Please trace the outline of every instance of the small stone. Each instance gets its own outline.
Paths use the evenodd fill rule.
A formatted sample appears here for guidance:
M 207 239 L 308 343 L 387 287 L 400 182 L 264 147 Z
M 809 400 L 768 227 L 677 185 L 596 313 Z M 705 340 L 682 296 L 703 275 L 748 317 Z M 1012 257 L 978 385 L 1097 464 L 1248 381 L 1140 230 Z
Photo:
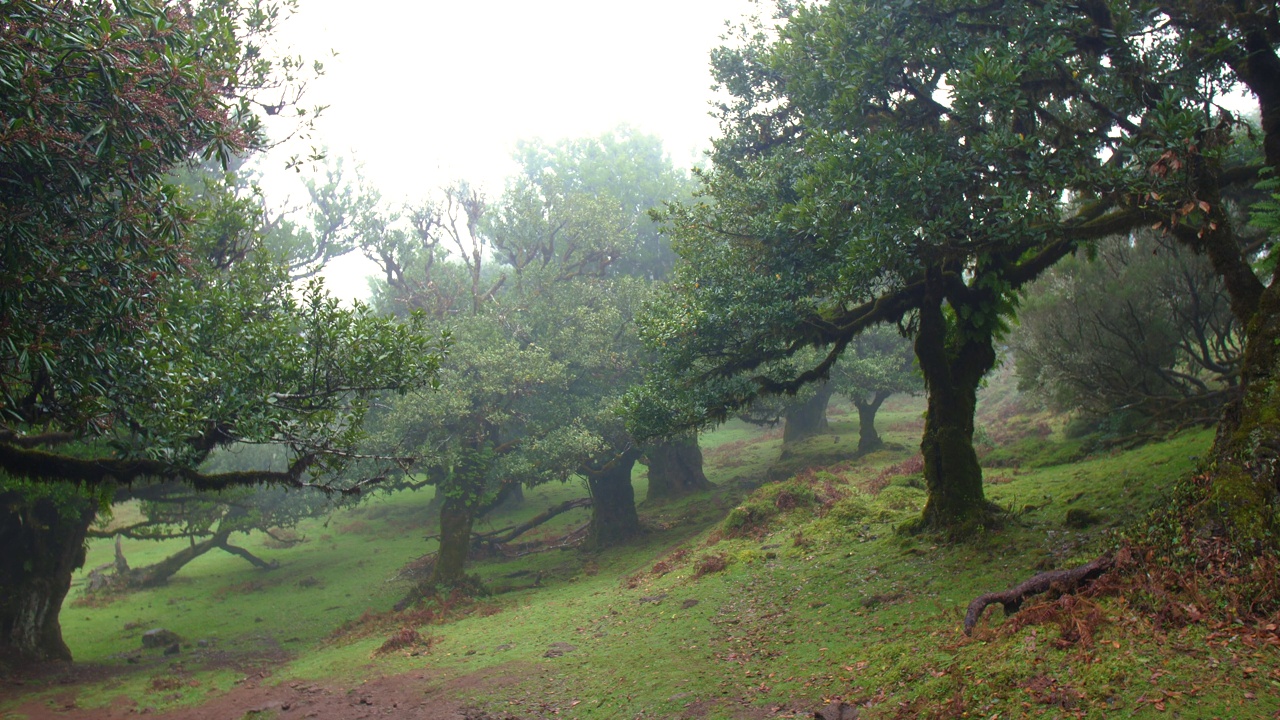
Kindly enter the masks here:
M 179 642 L 182 639 L 175 633 L 166 629 L 161 628 L 157 628 L 145 632 L 142 637 L 142 646 L 145 648 L 160 648 L 169 646 Z
M 542 657 L 551 658 L 559 657 L 564 654 L 576 650 L 577 647 L 568 643 L 562 642 L 555 642 L 550 645 L 548 650 Z
M 175 642 L 165 648 L 164 653 L 167 656 L 179 654 L 181 648 L 179 643 Z

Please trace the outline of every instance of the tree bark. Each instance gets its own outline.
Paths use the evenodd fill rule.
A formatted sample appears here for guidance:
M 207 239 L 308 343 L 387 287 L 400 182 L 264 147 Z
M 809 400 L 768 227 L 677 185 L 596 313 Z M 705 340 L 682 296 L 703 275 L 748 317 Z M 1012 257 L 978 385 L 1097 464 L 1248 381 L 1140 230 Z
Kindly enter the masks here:
M 435 564 L 432 574 L 424 588 L 428 590 L 443 587 L 458 585 L 465 578 L 465 565 L 470 546 L 471 532 L 475 517 L 475 508 L 469 497 L 450 497 L 446 497 L 441 505 L 439 547 Z
M 592 503 L 592 514 L 584 546 L 594 549 L 601 549 L 623 543 L 641 532 L 641 527 L 635 505 L 631 474 L 638 455 L 635 451 L 629 450 L 616 458 L 600 470 L 590 470 L 586 472 Z
M 1280 495 L 1280 284 L 1280 277 L 1275 277 L 1261 296 L 1257 310 L 1246 328 L 1245 355 L 1242 370 L 1242 396 L 1228 406 L 1219 425 L 1213 453 L 1215 464 L 1208 476 L 1208 521 L 1215 533 L 1227 534 L 1243 547 L 1261 549 L 1269 545 L 1274 547 L 1277 528 L 1276 509 Z
M 654 442 L 646 449 L 649 462 L 647 475 L 649 480 L 647 499 L 651 501 L 657 499 L 681 496 L 710 489 L 712 485 L 707 479 L 703 470 L 703 458 L 696 433 Z
M 853 401 L 859 415 L 859 442 L 857 451 L 860 455 L 869 453 L 882 448 L 884 444 L 875 427 L 875 417 L 883 403 L 892 393 L 885 391 L 876 391 L 869 399 L 864 397 L 854 397 Z
M 155 564 L 130 571 L 126 585 L 143 588 L 150 588 L 162 585 L 187 564 L 206 553 L 210 550 L 223 544 L 230 535 L 229 531 L 225 533 L 219 533 L 203 541 L 192 544 Z
M 44 498 L 32 501 L 11 492 L 0 494 L 0 580 L 0 666 L 12 666 L 55 660 L 71 661 L 71 652 L 62 638 L 59 617 L 61 607 L 70 587 L 72 573 L 85 562 L 85 538 L 96 513 L 96 506 L 91 500 L 74 496 L 58 500 Z
M 783 441 L 784 445 L 799 441 L 828 432 L 828 423 L 826 415 L 827 407 L 834 388 L 828 381 L 815 386 L 815 395 L 808 400 L 788 408 L 785 414 Z
M 951 327 L 942 307 L 943 297 L 941 281 L 937 279 L 929 288 L 919 310 L 919 321 L 915 348 L 926 386 L 927 408 L 921 447 L 928 497 L 922 518 L 923 528 L 946 530 L 960 537 L 979 531 L 991 516 L 991 509 L 984 497 L 981 467 L 972 443 L 977 390 L 983 377 L 994 365 L 996 356 L 990 335 L 977 328 Z
M 218 547 L 227 552 L 238 556 L 260 569 L 267 570 L 273 570 L 278 568 L 279 564 L 275 561 L 267 561 L 260 558 L 253 554 L 248 550 L 244 548 L 230 544 L 224 540 Z

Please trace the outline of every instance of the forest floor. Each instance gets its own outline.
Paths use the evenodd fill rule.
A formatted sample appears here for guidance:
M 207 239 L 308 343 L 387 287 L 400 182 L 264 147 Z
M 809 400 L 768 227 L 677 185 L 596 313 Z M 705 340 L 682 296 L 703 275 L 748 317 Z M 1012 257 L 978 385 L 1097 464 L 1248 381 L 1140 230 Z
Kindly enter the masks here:
M 1118 546 L 1197 464 L 1213 439 L 1211 430 L 1188 431 L 1137 447 L 1110 446 L 1099 438 L 1065 438 L 1061 420 L 993 396 L 984 402 L 980 438 L 989 498 L 1008 512 L 1003 526 L 961 544 L 897 531 L 923 507 L 919 457 L 920 401 L 908 398 L 889 402 L 879 418 L 887 449 L 855 459 L 856 413 L 834 407 L 831 432 L 781 452 L 779 434 L 733 422 L 702 438 L 713 491 L 678 501 L 640 504 L 649 533 L 631 545 L 603 552 L 558 551 L 477 561 L 472 568 L 495 594 L 397 614 L 390 609 L 411 584 L 413 560 L 432 550 L 426 493 L 385 494 L 298 528 L 299 543 L 285 549 L 253 535 L 237 541 L 281 567 L 263 572 L 228 554 L 210 553 L 183 569 L 166 587 L 115 597 L 86 596 L 81 574 L 63 612 L 64 634 L 78 662 L 0 679 L 0 718 L 122 718 L 143 714 L 175 719 L 404 718 L 494 720 L 549 718 L 798 718 L 844 703 L 861 718 L 1173 717 L 1280 718 L 1280 635 L 1274 622 L 1232 622 L 1189 597 L 1179 619 L 1150 612 L 1151 598 L 1135 593 L 1034 600 L 1010 619 L 990 609 L 969 638 L 960 629 L 966 605 L 981 593 L 1008 588 L 1043 570 L 1076 566 Z M 584 491 L 573 483 L 534 489 L 522 505 L 487 521 L 481 530 L 513 524 Z M 160 626 L 184 638 L 177 656 L 140 648 L 140 634 Z M 156 561 L 181 545 L 124 542 L 125 553 L 134 566 Z M 586 521 L 586 510 L 573 510 L 536 532 L 549 540 Z M 111 561 L 112 545 L 95 540 L 86 569 Z M 643 467 L 634 478 L 638 499 L 646 495 Z

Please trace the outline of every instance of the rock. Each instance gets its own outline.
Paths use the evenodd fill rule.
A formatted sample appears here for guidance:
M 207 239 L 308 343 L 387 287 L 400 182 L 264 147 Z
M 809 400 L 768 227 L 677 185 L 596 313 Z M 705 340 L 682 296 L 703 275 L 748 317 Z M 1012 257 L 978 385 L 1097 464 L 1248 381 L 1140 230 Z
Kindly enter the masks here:
M 859 714 L 857 708 L 840 701 L 834 701 L 822 710 L 814 712 L 813 717 L 816 720 L 857 720 Z
M 160 628 L 156 628 L 145 632 L 142 636 L 142 646 L 145 648 L 158 648 L 167 647 L 180 642 L 181 638 L 175 633 L 166 629 Z
M 1074 508 L 1067 511 L 1065 518 L 1065 524 L 1069 527 L 1080 529 L 1086 528 L 1101 522 L 1102 518 L 1096 514 L 1088 510 L 1080 508 Z
M 576 646 L 562 642 L 555 642 L 550 645 L 548 650 L 542 657 L 551 658 L 559 657 L 564 654 L 576 650 Z
M 165 656 L 175 655 L 179 653 L 181 648 L 179 643 L 175 642 L 165 648 L 164 653 Z

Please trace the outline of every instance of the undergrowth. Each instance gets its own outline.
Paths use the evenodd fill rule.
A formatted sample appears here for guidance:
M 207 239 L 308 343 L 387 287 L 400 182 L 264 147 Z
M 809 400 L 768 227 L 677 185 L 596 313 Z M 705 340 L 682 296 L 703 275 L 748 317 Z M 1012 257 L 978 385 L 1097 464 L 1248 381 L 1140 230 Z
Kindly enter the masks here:
M 422 574 L 401 574 L 407 562 L 431 552 L 420 516 L 428 497 L 401 493 L 298 529 L 309 541 L 272 549 L 253 536 L 245 544 L 281 567 L 265 573 L 213 554 L 200 558 L 163 588 L 134 593 L 101 607 L 68 605 L 63 617 L 68 639 L 79 659 L 122 670 L 118 679 L 73 688 L 81 708 L 103 707 L 122 693 L 138 699 L 140 709 L 193 705 L 256 672 L 270 676 L 263 682 L 331 684 L 354 688 L 371 676 L 413 672 L 433 681 L 499 675 L 509 680 L 497 691 L 477 686 L 465 700 L 480 711 L 513 718 L 803 718 L 835 701 L 857 708 L 860 720 L 887 718 L 1186 717 L 1270 717 L 1280 710 L 1280 665 L 1274 605 L 1257 599 L 1276 596 L 1274 556 L 1243 566 L 1193 527 L 1147 510 L 1186 502 L 1169 490 L 1175 477 L 1190 477 L 1212 434 L 1196 430 L 1136 448 L 1114 448 L 1085 457 L 1054 420 L 1009 412 L 1005 429 L 991 425 L 987 493 L 1010 517 L 1004 528 L 956 545 L 894 530 L 920 513 L 925 500 L 918 452 L 920 400 L 892 399 L 881 411 L 880 429 L 890 448 L 855 459 L 810 464 L 780 483 L 765 483 L 780 440 L 738 423 L 702 439 L 712 492 L 639 507 L 650 532 L 629 545 L 594 554 L 558 551 L 480 561 L 470 567 L 488 586 L 511 585 L 511 591 L 485 599 L 449 593 L 397 612 L 392 606 Z M 1072 566 L 1111 551 L 1121 569 L 1078 591 L 1031 598 L 1009 619 L 990 612 L 967 638 L 960 629 L 965 606 L 979 594 L 1012 586 L 1041 570 Z M 183 655 L 185 685 L 161 691 L 149 687 L 167 662 L 135 650 L 141 632 L 160 626 L 258 662 L 214 669 L 197 650 Z M 530 492 L 527 507 L 484 521 L 494 528 L 512 524 L 583 492 L 577 485 L 552 485 Z M 812 447 L 857 441 L 856 417 L 832 416 L 832 434 Z M 129 543 L 130 560 L 138 565 L 172 551 L 167 546 Z M 546 529 L 549 535 L 583 523 L 586 511 L 573 511 Z M 110 559 L 109 542 L 91 545 L 89 566 Z M 26 686 L 28 697 L 70 692 L 52 684 Z M 637 498 L 644 496 L 643 474 L 636 474 Z

